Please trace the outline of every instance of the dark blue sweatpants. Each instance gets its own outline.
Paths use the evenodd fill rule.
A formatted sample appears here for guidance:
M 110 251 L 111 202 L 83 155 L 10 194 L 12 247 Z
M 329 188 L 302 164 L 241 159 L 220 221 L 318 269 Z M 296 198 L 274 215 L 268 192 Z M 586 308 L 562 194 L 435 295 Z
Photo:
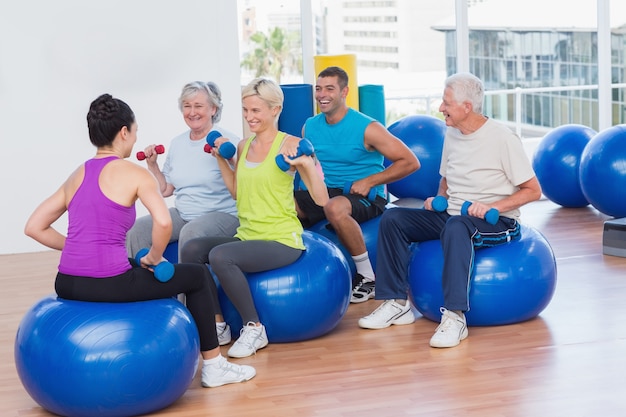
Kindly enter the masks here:
M 516 220 L 501 216 L 495 225 L 491 225 L 483 219 L 471 216 L 451 216 L 445 212 L 441 213 L 424 209 L 406 208 L 393 208 L 385 211 L 382 216 L 379 227 L 376 264 L 376 299 L 407 299 L 409 289 L 408 272 L 411 253 L 410 244 L 431 240 L 441 239 L 444 261 L 442 276 L 444 307 L 449 310 L 469 311 L 468 291 L 472 274 L 475 250 L 508 242 L 519 238 L 520 228 Z

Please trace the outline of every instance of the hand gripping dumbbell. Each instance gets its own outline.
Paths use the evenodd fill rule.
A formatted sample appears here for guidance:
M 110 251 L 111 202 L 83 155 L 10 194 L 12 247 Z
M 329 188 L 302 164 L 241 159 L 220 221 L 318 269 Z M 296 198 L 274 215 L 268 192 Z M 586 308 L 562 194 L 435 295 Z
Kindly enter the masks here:
M 167 261 L 161 261 L 157 266 L 151 265 L 153 269 L 155 278 L 162 282 L 166 282 L 171 279 L 174 273 L 174 265 Z M 141 266 L 141 259 L 148 254 L 149 250 L 148 248 L 144 248 L 139 250 L 135 257 L 135 261 Z
M 162 145 L 156 145 L 155 148 L 155 152 L 158 154 L 163 154 L 165 150 L 164 146 Z M 137 152 L 136 156 L 139 161 L 146 159 L 146 155 L 145 155 L 144 151 L 141 151 Z
M 431 204 L 433 211 L 438 212 L 443 212 L 447 210 L 448 206 L 448 200 L 444 197 L 440 195 L 437 196 L 432 199 Z
M 314 153 L 314 149 L 312 143 L 307 139 L 304 138 L 300 140 L 295 157 L 291 158 L 292 159 L 298 158 L 303 155 L 309 156 Z M 275 159 L 277 166 L 283 171 L 287 171 L 291 165 L 286 161 L 286 157 L 282 154 L 278 154 Z
M 218 151 L 219 155 L 226 159 L 231 159 L 234 155 L 236 151 L 235 146 L 230 142 L 224 142 L 219 146 Z M 207 144 L 203 147 L 205 152 L 210 153 L 215 146 L 215 141 L 223 135 L 218 131 L 213 130 L 208 133 L 206 140 Z
M 497 222 L 499 218 L 499 211 L 494 208 L 490 208 L 486 213 L 484 217 L 485 220 L 490 224 L 495 225 Z M 472 203 L 473 202 L 467 201 L 465 201 L 462 206 L 461 211 L 461 215 L 468 215 L 468 210 Z
M 369 192 L 367 196 L 368 201 L 373 202 L 375 201 L 377 194 L 377 192 L 376 187 L 372 187 Z M 348 181 L 344 184 L 343 193 L 344 194 L 351 194 L 351 189 L 353 182 L 349 181 Z

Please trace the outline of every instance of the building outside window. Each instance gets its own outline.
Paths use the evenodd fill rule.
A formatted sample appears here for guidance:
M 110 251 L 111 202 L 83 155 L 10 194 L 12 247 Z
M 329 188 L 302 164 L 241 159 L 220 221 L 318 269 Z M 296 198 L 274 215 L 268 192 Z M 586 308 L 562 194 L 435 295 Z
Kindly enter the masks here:
M 486 90 L 567 86 L 588 86 L 598 84 L 598 67 L 596 17 L 586 9 L 578 10 L 579 14 L 588 14 L 586 22 L 576 27 L 577 20 L 575 7 L 568 6 L 573 13 L 554 14 L 544 28 L 537 24 L 537 18 L 526 21 L 523 13 L 517 13 L 517 8 L 509 9 L 507 14 L 511 19 L 492 18 L 489 24 L 479 18 L 487 8 L 492 8 L 504 2 L 487 1 L 468 10 L 470 71 L 485 81 Z M 522 96 L 522 115 L 524 124 L 550 128 L 569 123 L 578 123 L 598 130 L 598 89 L 581 89 L 577 90 L 528 93 Z M 623 21 L 611 29 L 612 84 L 625 83 L 626 63 L 623 56 L 626 46 L 626 14 L 622 13 Z M 515 120 L 515 95 L 487 95 L 485 107 L 492 117 L 510 121 Z M 451 74 L 456 72 L 456 28 L 448 22 L 432 27 L 446 34 L 446 73 Z M 612 93 L 612 124 L 620 124 L 626 121 L 626 101 L 623 88 L 613 88 Z M 624 7 L 621 3 L 611 2 L 612 16 L 618 16 Z M 528 7 L 522 2 L 509 2 L 508 7 Z M 549 3 L 569 4 L 566 2 L 554 1 Z M 586 6 L 595 6 L 592 1 Z

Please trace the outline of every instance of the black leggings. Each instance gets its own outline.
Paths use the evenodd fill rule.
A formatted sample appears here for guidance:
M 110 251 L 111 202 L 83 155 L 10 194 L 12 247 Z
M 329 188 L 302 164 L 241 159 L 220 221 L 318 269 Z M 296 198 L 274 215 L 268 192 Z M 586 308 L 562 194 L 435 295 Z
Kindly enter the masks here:
M 210 264 L 224 291 L 239 313 L 244 323 L 260 321 L 254 303 L 245 273 L 252 273 L 275 269 L 294 263 L 304 251 L 273 241 L 265 241 L 257 240 L 243 241 L 233 237 L 205 237 L 189 240 L 181 250 L 181 262 Z M 217 313 L 222 314 L 216 297 L 214 303 L 217 308 Z
M 107 278 L 92 278 L 67 275 L 58 272 L 55 283 L 55 289 L 58 296 L 65 299 L 94 302 L 127 302 L 142 301 L 174 297 L 181 293 L 186 294 L 186 305 L 195 321 L 199 334 L 201 351 L 207 351 L 219 347 L 215 325 L 215 310 L 213 302 L 217 299 L 215 282 L 207 268 L 203 265 L 191 264 L 174 264 L 175 272 L 171 279 L 165 283 L 157 280 L 152 272 L 147 269 L 137 266 L 134 260 L 130 260 L 133 267 L 123 274 Z

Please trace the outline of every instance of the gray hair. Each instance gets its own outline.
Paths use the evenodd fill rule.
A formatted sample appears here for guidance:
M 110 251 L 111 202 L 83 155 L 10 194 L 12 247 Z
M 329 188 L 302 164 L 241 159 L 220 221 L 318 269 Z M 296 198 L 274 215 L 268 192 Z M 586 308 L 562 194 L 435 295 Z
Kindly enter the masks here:
M 482 108 L 484 96 L 484 86 L 482 81 L 472 73 L 462 72 L 451 75 L 445 80 L 445 88 L 449 88 L 452 90 L 454 98 L 458 103 L 469 102 L 472 104 L 473 111 L 477 113 L 482 113 Z
M 196 94 L 199 92 L 203 92 L 207 95 L 209 104 L 213 105 L 216 109 L 215 113 L 212 117 L 212 122 L 215 123 L 220 122 L 223 105 L 221 98 L 221 92 L 218 86 L 213 82 L 194 81 L 185 85 L 178 100 L 179 108 L 182 112 L 183 101 Z

